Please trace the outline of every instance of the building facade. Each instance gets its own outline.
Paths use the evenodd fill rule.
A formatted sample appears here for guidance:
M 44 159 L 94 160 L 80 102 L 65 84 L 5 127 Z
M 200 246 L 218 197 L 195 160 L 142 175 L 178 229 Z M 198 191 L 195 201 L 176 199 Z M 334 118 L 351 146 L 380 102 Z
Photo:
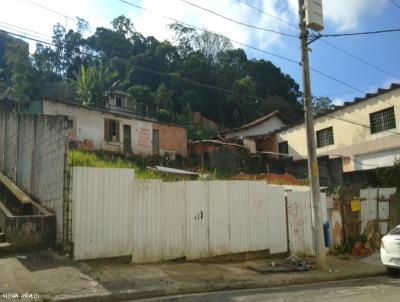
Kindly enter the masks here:
M 315 132 L 318 156 L 341 157 L 343 164 L 343 171 L 346 172 L 390 166 L 400 157 L 400 84 L 393 84 L 387 89 L 379 89 L 375 94 L 367 94 L 364 98 L 356 99 L 351 103 L 347 103 L 343 106 L 335 109 L 315 118 Z M 285 153 L 295 159 L 304 159 L 307 155 L 306 132 L 304 122 L 286 129 L 269 134 L 266 140 L 269 144 L 266 151 Z
M 81 142 L 90 141 L 90 145 L 93 150 L 101 150 L 119 153 L 140 155 L 145 156 L 156 155 L 163 156 L 167 155 L 174 159 L 178 155 L 183 157 L 187 157 L 187 136 L 185 127 L 177 125 L 158 122 L 149 118 L 142 117 L 128 112 L 123 113 L 122 110 L 113 110 L 109 111 L 92 108 L 72 103 L 68 103 L 46 99 L 32 103 L 33 112 L 49 115 L 63 115 L 68 117 L 69 130 L 68 134 L 70 141 Z

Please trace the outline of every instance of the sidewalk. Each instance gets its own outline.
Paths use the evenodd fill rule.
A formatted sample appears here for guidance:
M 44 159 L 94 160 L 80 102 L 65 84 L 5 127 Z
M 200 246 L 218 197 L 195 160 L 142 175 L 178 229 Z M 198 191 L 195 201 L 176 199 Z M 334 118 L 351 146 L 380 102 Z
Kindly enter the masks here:
M 0 258 L 0 293 L 39 293 L 41 300 L 76 301 L 110 301 L 151 297 L 158 296 L 233 289 L 259 288 L 297 284 L 359 278 L 381 275 L 385 273 L 385 268 L 380 264 L 379 255 L 375 255 L 368 259 L 358 260 L 345 260 L 338 257 L 328 257 L 328 262 L 331 272 L 317 271 L 261 274 L 248 269 L 249 266 L 258 267 L 264 266 L 273 260 L 259 260 L 231 263 L 169 263 L 145 265 L 133 265 L 126 261 L 118 260 L 105 260 L 82 262 L 77 262 L 54 255 L 49 252 L 24 254 L 28 259 L 17 258 L 16 255 Z

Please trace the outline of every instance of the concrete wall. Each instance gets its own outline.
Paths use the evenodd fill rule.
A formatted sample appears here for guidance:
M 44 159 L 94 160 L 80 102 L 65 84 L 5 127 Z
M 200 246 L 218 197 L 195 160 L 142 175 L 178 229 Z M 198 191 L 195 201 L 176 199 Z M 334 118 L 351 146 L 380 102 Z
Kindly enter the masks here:
M 281 128 L 285 126 L 286 125 L 279 117 L 275 116 L 274 116 L 269 119 L 261 123 L 260 124 L 249 128 L 236 131 L 229 132 L 225 134 L 225 138 L 229 138 L 239 136 L 237 137 L 244 136 L 250 136 L 268 134 L 268 133 Z
M 123 126 L 127 125 L 131 126 L 131 149 L 134 154 L 147 156 L 153 154 L 152 145 L 152 128 L 160 129 L 160 149 L 173 151 L 185 157 L 187 153 L 186 147 L 187 143 L 186 134 L 186 129 L 178 126 L 162 124 L 144 120 L 141 120 L 91 109 L 80 106 L 45 100 L 43 103 L 43 113 L 50 115 L 64 115 L 74 122 L 73 130 L 71 134 L 78 141 L 82 142 L 86 139 L 92 140 L 94 150 L 102 150 L 114 152 L 123 152 L 123 143 L 124 137 L 123 130 Z M 118 141 L 114 142 L 107 142 L 104 138 L 104 119 L 111 119 L 119 121 L 119 130 L 120 136 Z
M 379 159 L 375 154 L 385 150 L 392 150 L 392 154 L 399 154 L 400 150 L 400 141 L 397 135 L 392 134 L 386 131 L 372 134 L 369 128 L 370 123 L 369 114 L 375 112 L 394 106 L 395 115 L 397 128 L 389 130 L 393 132 L 400 132 L 400 89 L 397 89 L 344 108 L 333 113 L 329 116 L 325 116 L 315 119 L 315 131 L 321 130 L 333 126 L 334 144 L 316 149 L 318 155 L 338 155 L 348 157 L 352 160 L 357 156 L 364 154 L 371 154 L 370 159 L 377 158 L 376 163 L 382 166 L 392 165 L 393 156 Z M 305 127 L 302 124 L 295 127 L 288 129 L 277 134 L 277 143 L 287 141 L 289 146 L 289 152 L 295 159 L 304 158 L 307 154 Z M 348 162 L 344 162 L 344 168 L 349 169 L 358 168 Z M 352 121 L 363 124 L 367 127 L 347 122 Z M 331 115 L 337 117 L 332 119 Z M 374 165 L 368 168 L 374 168 Z M 366 165 L 363 169 L 367 169 Z M 372 160 L 367 163 L 370 164 Z
M 65 166 L 66 146 L 67 139 L 66 134 L 66 118 L 61 116 L 28 115 L 12 113 L 0 112 L 0 145 L 4 146 L 0 151 L 0 167 L 3 167 L 2 171 L 25 192 L 39 202 L 56 213 L 57 223 L 57 240 L 62 241 L 63 217 L 64 181 Z

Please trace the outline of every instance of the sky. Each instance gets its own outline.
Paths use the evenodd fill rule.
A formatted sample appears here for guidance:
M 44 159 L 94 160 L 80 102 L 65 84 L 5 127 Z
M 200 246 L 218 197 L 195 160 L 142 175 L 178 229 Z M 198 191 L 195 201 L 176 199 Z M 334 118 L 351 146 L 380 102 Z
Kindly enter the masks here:
M 2 8 L 0 12 L 0 29 L 34 35 L 43 40 L 51 40 L 52 26 L 58 22 L 70 29 L 75 29 L 74 17 L 79 16 L 88 21 L 93 32 L 99 26 L 110 27 L 111 20 L 122 14 L 130 18 L 138 31 L 145 35 L 152 35 L 160 40 L 171 40 L 172 36 L 166 26 L 173 22 L 161 16 L 173 18 L 197 27 L 222 34 L 233 40 L 241 42 L 262 50 L 300 61 L 300 44 L 299 39 L 239 25 L 188 4 L 181 0 L 125 0 L 148 9 L 144 11 L 117 0 L 0 0 Z M 347 86 L 322 76 L 314 72 L 311 73 L 313 96 L 329 96 L 337 105 L 345 101 L 351 101 L 356 97 L 361 97 L 367 92 L 372 92 L 379 88 L 386 88 L 393 82 L 400 83 L 400 32 L 375 35 L 327 38 L 321 39 L 311 44 L 310 61 L 311 67 L 321 71 L 351 86 Z M 394 0 L 398 7 L 389 0 L 323 0 L 325 29 L 321 33 L 345 33 L 396 28 L 400 28 L 400 0 Z M 195 4 L 241 22 L 263 28 L 291 34 L 297 34 L 297 0 L 186 0 Z M 301 67 L 298 65 L 264 53 L 232 43 L 236 47 L 244 48 L 249 58 L 263 59 L 271 61 L 285 73 L 290 74 L 302 88 Z M 34 51 L 36 42 L 31 42 L 29 50 Z

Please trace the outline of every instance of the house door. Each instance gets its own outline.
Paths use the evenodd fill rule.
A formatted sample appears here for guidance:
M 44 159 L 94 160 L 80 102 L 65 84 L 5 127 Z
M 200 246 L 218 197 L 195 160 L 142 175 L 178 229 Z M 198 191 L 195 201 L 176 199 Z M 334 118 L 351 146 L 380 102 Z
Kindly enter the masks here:
M 159 130 L 153 129 L 152 136 L 152 141 L 153 155 L 160 155 L 159 137 Z
M 123 137 L 124 149 L 124 153 L 130 153 L 132 152 L 131 145 L 131 126 L 129 125 L 124 125 L 123 128 Z

